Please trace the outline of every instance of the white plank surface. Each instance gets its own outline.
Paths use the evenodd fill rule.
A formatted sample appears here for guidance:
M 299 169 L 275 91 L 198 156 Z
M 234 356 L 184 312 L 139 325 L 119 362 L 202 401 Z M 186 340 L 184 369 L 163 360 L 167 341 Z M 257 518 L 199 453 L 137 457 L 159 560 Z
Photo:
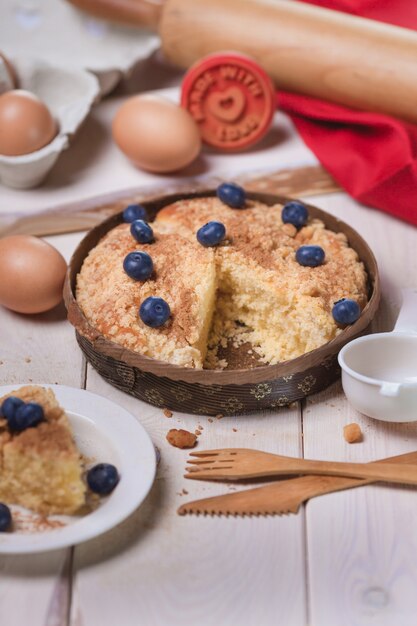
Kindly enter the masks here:
M 65 308 L 61 305 L 52 311 L 44 314 L 29 316 L 18 315 L 0 307 L 0 385 L 6 384 L 57 383 L 80 388 L 84 376 L 85 364 L 75 340 L 73 330 L 66 321 Z M 0 623 L 6 623 L 7 615 L 7 626 L 65 626 L 69 607 L 69 580 L 66 565 L 70 555 L 70 550 L 59 550 L 49 554 L 25 556 L 0 556 Z M 58 247 L 67 260 L 74 246 L 81 236 L 78 234 L 48 238 L 49 242 Z
M 172 418 L 166 418 L 161 409 L 153 408 L 110 387 L 89 366 L 87 380 L 87 389 L 110 397 L 132 412 L 146 428 L 161 451 L 161 460 L 155 485 L 145 505 L 126 522 L 103 537 L 76 548 L 75 567 L 76 574 L 72 626 L 89 625 L 112 626 L 116 621 L 124 626 L 142 623 L 148 626 L 238 624 L 243 626 L 275 624 L 278 614 L 287 626 L 297 626 L 305 623 L 304 548 L 303 516 L 278 518 L 242 519 L 178 517 L 175 510 L 183 501 L 227 491 L 226 485 L 187 481 L 182 477 L 188 452 L 170 446 L 164 438 L 169 428 L 185 428 L 192 431 L 200 424 L 204 429 L 197 445 L 201 448 L 254 445 L 269 450 L 298 456 L 300 452 L 300 422 L 298 408 L 283 410 L 276 414 L 260 414 L 249 417 L 225 417 L 210 423 L 207 418 L 175 413 Z M 181 496 L 183 487 L 190 493 Z
M 391 626 L 398 624 L 409 626 L 415 625 L 417 612 L 417 538 L 413 528 L 417 513 L 417 493 L 413 489 L 378 485 L 322 497 L 307 504 L 307 547 L 310 626 Z M 349 406 L 338 383 L 326 391 L 308 399 L 303 413 L 304 453 L 307 458 L 338 460 L 367 461 L 413 451 L 417 446 L 417 424 L 388 424 L 362 416 Z M 389 330 L 393 327 L 401 298 L 398 288 L 417 286 L 417 233 L 415 229 L 386 215 L 360 207 L 340 195 L 315 200 L 322 207 L 347 221 L 361 233 L 373 249 L 379 264 L 382 281 L 383 301 L 375 325 L 382 330 Z M 350 446 L 343 438 L 343 426 L 351 422 L 359 422 L 364 433 L 364 442 Z

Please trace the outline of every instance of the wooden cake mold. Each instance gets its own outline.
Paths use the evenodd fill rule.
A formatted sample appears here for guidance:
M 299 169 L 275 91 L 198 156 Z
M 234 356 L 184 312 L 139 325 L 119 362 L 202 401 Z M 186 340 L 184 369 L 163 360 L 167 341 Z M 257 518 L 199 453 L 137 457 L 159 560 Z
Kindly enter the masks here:
M 380 296 L 380 288 L 377 264 L 374 255 L 366 243 L 354 229 L 342 221 L 306 202 L 310 217 L 321 219 L 329 230 L 345 233 L 349 243 L 364 264 L 368 275 L 369 300 L 357 322 L 347 327 L 336 337 L 320 347 L 294 359 L 272 365 L 248 366 L 248 359 L 243 355 L 232 355 L 235 369 L 213 370 L 186 368 L 149 358 L 106 339 L 86 319 L 75 298 L 76 279 L 85 258 L 107 232 L 122 222 L 122 213 L 113 215 L 92 229 L 80 243 L 70 261 L 64 288 L 64 297 L 69 320 L 75 328 L 77 340 L 87 359 L 103 378 L 112 385 L 141 400 L 156 406 L 186 413 L 209 415 L 235 415 L 284 406 L 324 389 L 339 377 L 340 371 L 337 361 L 338 352 L 346 343 L 367 332 L 378 307 Z M 212 189 L 189 193 L 175 193 L 143 202 L 151 222 L 159 210 L 177 200 L 214 196 L 216 191 Z M 269 194 L 248 192 L 248 198 L 269 205 L 288 202 L 290 198 Z

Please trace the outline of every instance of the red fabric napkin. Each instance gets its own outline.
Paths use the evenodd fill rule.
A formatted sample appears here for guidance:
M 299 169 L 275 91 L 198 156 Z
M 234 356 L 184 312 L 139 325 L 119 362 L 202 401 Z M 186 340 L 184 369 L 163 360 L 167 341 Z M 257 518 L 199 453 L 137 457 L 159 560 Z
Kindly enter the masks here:
M 362 203 L 382 210 L 417 226 L 417 126 L 380 114 L 357 111 L 346 107 L 299 95 L 280 92 L 278 96 L 279 108 L 289 114 L 307 146 L 312 150 L 323 165 L 349 194 Z M 312 4 L 359 15 L 409 28 L 417 29 L 417 0 L 331 0 L 307 0 Z

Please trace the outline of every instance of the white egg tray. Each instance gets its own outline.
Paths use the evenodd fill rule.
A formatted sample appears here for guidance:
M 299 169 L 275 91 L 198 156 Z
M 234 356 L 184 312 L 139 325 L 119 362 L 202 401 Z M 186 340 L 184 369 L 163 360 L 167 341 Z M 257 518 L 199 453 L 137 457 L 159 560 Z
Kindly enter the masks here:
M 129 73 L 137 61 L 146 58 L 159 47 L 159 38 L 154 34 L 142 29 L 114 24 L 94 18 L 80 11 L 64 0 L 0 0 L 0 51 L 9 57 L 18 56 L 30 58 L 34 56 L 48 61 L 52 60 L 56 63 L 92 71 L 99 79 L 101 95 L 109 92 L 121 78 Z
M 10 59 L 15 67 L 19 81 L 19 88 L 30 91 L 40 98 L 47 106 L 58 124 L 58 134 L 50 143 L 41 149 L 30 154 L 19 156 L 8 156 L 0 155 L 0 180 L 4 185 L 22 189 L 35 187 L 41 183 L 55 163 L 61 152 L 69 146 L 70 140 L 88 114 L 94 102 L 99 96 L 100 91 L 97 77 L 86 71 L 51 64 L 41 60 L 11 58 Z

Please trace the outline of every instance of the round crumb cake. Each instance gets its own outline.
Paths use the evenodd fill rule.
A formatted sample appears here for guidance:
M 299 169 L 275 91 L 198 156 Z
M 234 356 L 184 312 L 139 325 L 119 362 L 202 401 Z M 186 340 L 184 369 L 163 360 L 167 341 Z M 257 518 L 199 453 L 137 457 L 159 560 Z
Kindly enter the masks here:
M 181 200 L 162 209 L 152 224 L 155 241 L 141 245 L 131 236 L 129 224 L 121 224 L 106 234 L 85 260 L 77 279 L 76 298 L 87 320 L 106 338 L 149 357 L 186 367 L 220 369 L 228 366 L 225 347 L 232 345 L 235 349 L 243 345 L 256 356 L 256 364 L 273 364 L 295 358 L 328 342 L 343 330 L 332 317 L 333 304 L 343 298 L 353 299 L 363 308 L 367 301 L 367 277 L 365 269 L 356 252 L 349 246 L 345 235 L 328 230 L 320 219 L 311 219 L 299 230 L 291 224 L 284 224 L 281 218 L 282 204 L 271 206 L 248 200 L 244 209 L 231 209 L 215 197 Z M 172 313 L 169 320 L 158 329 L 145 325 L 138 314 L 141 303 L 150 296 L 162 297 L 168 304 Z M 146 251 L 152 258 L 154 271 L 148 280 L 141 282 L 130 278 L 123 269 L 123 260 L 132 251 Z M 196 239 L 197 229 L 212 220 L 222 222 L 226 228 L 226 239 L 217 247 L 203 247 Z M 298 248 L 307 245 L 321 246 L 325 253 L 325 262 L 317 267 L 306 267 L 297 262 L 295 254 Z

